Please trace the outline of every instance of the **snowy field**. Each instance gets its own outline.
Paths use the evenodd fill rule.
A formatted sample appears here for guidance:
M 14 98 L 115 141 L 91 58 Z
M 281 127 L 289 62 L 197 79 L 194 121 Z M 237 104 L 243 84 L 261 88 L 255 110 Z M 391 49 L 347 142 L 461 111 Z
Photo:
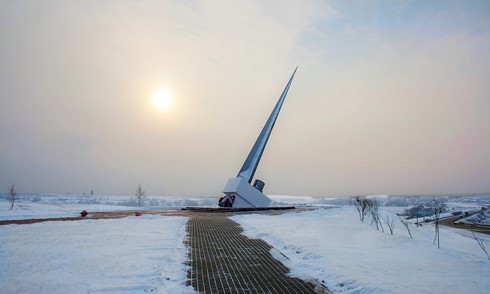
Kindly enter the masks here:
M 413 238 L 411 240 L 406 230 L 399 221 L 395 225 L 394 235 L 376 230 L 370 223 L 369 218 L 365 223 L 361 223 L 354 207 L 346 206 L 330 209 L 317 209 L 312 211 L 299 213 L 294 212 L 281 215 L 243 215 L 232 217 L 244 227 L 246 236 L 263 239 L 275 248 L 275 256 L 283 261 L 291 270 L 291 275 L 306 279 L 315 279 L 321 282 L 336 293 L 490 293 L 490 262 L 469 231 L 442 227 L 440 231 L 441 249 L 433 245 L 434 233 L 433 225 L 426 224 L 422 227 L 411 227 Z M 490 248 L 490 235 L 477 234 L 480 238 L 484 239 Z
M 289 267 L 293 276 L 320 281 L 336 293 L 490 293 L 490 262 L 469 231 L 440 227 L 441 249 L 433 245 L 434 225 L 426 222 L 421 228 L 410 223 L 413 240 L 397 218 L 393 236 L 386 227 L 384 233 L 371 226 L 369 217 L 361 224 L 356 210 L 347 199 L 279 196 L 272 196 L 275 205 L 294 205 L 302 207 L 312 207 L 311 211 L 293 211 L 282 215 L 246 214 L 232 217 L 244 227 L 246 236 L 261 238 L 275 247 L 271 252 Z M 155 215 L 117 219 L 87 219 L 83 221 L 59 221 L 22 225 L 0 225 L 0 277 L 1 293 L 194 293 L 193 288 L 186 286 L 187 254 L 189 249 L 185 243 L 187 218 Z M 97 211 L 138 210 L 132 196 L 22 195 L 12 211 L 5 198 L 0 197 L 0 220 L 34 218 L 78 216 L 81 210 Z M 190 197 L 146 197 L 143 209 L 172 209 L 192 205 L 216 206 L 216 198 Z M 383 215 L 401 212 L 408 207 L 431 203 L 432 197 L 385 197 L 378 197 Z M 450 211 L 473 211 L 490 203 L 490 196 L 480 197 L 446 197 L 445 201 Z M 476 234 L 486 243 L 486 248 L 490 248 L 490 235 Z

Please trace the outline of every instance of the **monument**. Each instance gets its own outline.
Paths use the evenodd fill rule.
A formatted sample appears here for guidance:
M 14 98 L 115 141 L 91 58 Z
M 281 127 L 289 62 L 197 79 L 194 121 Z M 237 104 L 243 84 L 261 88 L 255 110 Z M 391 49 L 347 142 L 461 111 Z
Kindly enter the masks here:
M 238 174 L 235 178 L 229 179 L 224 189 L 225 197 L 234 198 L 232 207 L 237 208 L 269 207 L 271 200 L 262 192 L 265 185 L 263 181 L 256 179 L 253 185 L 251 184 L 255 173 L 273 128 L 278 116 L 287 94 L 297 69 L 296 67 L 280 97 L 267 121 Z

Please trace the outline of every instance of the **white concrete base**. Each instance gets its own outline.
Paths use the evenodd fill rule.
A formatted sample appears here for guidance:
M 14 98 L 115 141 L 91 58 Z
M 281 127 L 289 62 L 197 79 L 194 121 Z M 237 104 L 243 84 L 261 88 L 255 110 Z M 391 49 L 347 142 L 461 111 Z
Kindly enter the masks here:
M 271 200 L 265 195 L 254 187 L 245 179 L 241 177 L 234 178 L 229 179 L 227 183 L 223 192 L 229 196 L 235 195 L 235 201 L 233 205 L 234 208 L 263 207 L 270 207 Z

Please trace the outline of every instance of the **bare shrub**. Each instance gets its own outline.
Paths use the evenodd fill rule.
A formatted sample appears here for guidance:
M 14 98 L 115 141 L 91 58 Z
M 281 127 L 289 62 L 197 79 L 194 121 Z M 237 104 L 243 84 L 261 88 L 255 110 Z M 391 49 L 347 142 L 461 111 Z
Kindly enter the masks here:
M 360 220 L 362 223 L 364 220 L 365 216 L 367 212 L 366 210 L 367 208 L 367 199 L 363 196 L 355 196 L 357 197 L 353 197 L 353 203 L 355 206 L 359 214 Z
M 355 206 L 359 214 L 360 222 L 364 222 L 366 215 L 371 215 L 371 225 L 375 225 L 377 230 L 380 230 L 384 232 L 384 229 L 379 212 L 379 202 L 375 199 L 368 199 L 364 196 L 356 196 L 351 198 L 350 203 Z
M 407 231 L 411 239 L 413 239 L 411 233 L 409 226 L 409 222 L 399 217 L 400 222 L 403 224 Z
M 393 235 L 394 231 L 395 223 L 395 219 L 394 215 L 386 214 L 384 221 L 388 227 L 391 235 Z
M 474 239 L 487 256 L 488 260 L 490 260 L 490 256 L 486 248 L 483 240 L 477 237 L 476 236 L 473 230 L 472 231 L 472 232 Z
M 384 232 L 384 228 L 382 224 L 379 212 L 379 202 L 375 199 L 366 199 L 366 204 L 371 215 L 371 225 L 375 224 L 377 230 L 379 231 L 381 229 L 383 233 Z

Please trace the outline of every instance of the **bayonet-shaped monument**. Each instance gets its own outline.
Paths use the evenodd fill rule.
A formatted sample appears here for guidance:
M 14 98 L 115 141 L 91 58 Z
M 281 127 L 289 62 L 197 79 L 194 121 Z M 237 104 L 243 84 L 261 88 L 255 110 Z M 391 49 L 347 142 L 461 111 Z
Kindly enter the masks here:
M 297 69 L 296 67 L 284 90 L 267 121 L 255 143 L 238 174 L 236 178 L 229 179 L 223 192 L 229 197 L 235 196 L 233 207 L 237 208 L 258 207 L 268 207 L 272 201 L 267 196 L 263 194 L 263 189 L 265 184 L 263 181 L 256 179 L 252 187 L 251 183 L 255 173 L 275 123 L 285 99 Z

